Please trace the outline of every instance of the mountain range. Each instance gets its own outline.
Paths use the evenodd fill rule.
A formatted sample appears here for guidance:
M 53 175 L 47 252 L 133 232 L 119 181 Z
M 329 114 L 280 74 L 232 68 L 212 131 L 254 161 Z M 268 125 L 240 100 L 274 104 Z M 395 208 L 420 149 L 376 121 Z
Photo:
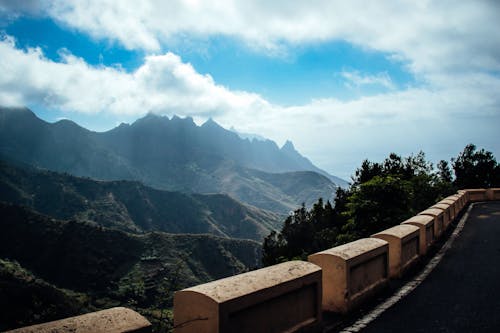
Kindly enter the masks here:
M 102 180 L 135 180 L 157 189 L 187 193 L 225 193 L 238 200 L 259 208 L 286 215 L 304 202 L 308 207 L 319 198 L 332 199 L 337 187 L 347 185 L 344 181 L 316 167 L 307 159 L 298 153 L 290 141 L 280 148 L 271 140 L 255 140 L 243 139 L 233 132 L 223 128 L 211 119 L 198 127 L 191 118 L 168 117 L 149 114 L 130 125 L 124 124 L 105 132 L 94 132 L 86 129 L 69 120 L 61 120 L 55 123 L 48 123 L 40 119 L 28 108 L 0 108 L 0 158 L 60 172 Z
M 220 237 L 250 239 L 260 242 L 272 230 L 279 228 L 282 219 L 280 215 L 241 203 L 224 194 L 188 194 L 159 190 L 148 187 L 136 181 L 98 181 L 88 178 L 77 177 L 66 174 L 36 169 L 26 165 L 16 166 L 0 161 L 0 201 L 29 207 L 41 213 L 63 220 L 71 219 L 91 223 L 132 233 L 142 233 L 150 231 L 161 231 L 171 233 L 211 234 Z
M 345 182 L 316 167 L 298 152 L 290 141 L 279 147 L 272 141 L 240 134 L 224 129 L 211 119 L 199 127 L 191 118 L 167 117 L 150 114 L 130 124 L 122 124 L 107 132 L 92 132 L 67 119 L 52 123 L 43 121 L 27 108 L 0 108 L 0 309 L 0 331 L 119 305 L 134 308 L 157 325 L 164 325 L 168 320 L 174 291 L 190 286 L 239 273 L 261 266 L 261 240 L 272 230 L 279 229 L 286 214 L 304 203 L 309 206 L 319 198 L 332 199 L 338 186 L 344 186 Z

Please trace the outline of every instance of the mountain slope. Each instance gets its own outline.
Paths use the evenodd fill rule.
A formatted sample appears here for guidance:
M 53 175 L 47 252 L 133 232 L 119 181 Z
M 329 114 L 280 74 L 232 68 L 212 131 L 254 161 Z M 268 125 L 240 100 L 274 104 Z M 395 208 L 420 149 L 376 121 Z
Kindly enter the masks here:
M 236 133 L 226 130 L 211 120 L 198 127 L 191 118 L 181 119 L 175 116 L 171 119 L 150 114 L 130 125 L 123 124 L 107 132 L 99 133 L 89 131 L 67 120 L 51 124 L 38 119 L 29 109 L 18 109 L 0 108 L 0 157 L 62 172 L 105 180 L 136 180 L 153 187 L 171 191 L 210 193 L 226 193 L 241 201 L 282 214 L 296 208 L 303 202 L 310 203 L 308 197 L 289 196 L 286 192 L 288 185 L 280 181 L 271 181 L 276 174 L 287 173 L 286 177 L 301 182 L 306 193 L 320 193 L 325 200 L 333 198 L 337 185 L 330 180 L 335 178 L 316 167 L 297 152 L 291 143 L 287 143 L 280 149 L 273 141 L 243 140 Z M 313 183 L 306 181 L 312 177 L 296 171 L 313 171 L 317 176 Z M 253 171 L 269 174 L 264 177 L 256 177 Z
M 104 226 L 135 233 L 150 231 L 162 231 L 172 233 L 207 233 L 223 237 L 254 239 L 258 242 L 272 230 L 279 226 L 281 218 L 276 214 L 242 204 L 225 195 L 193 195 L 157 190 L 145 186 L 140 183 L 131 181 L 97 181 L 54 172 L 37 170 L 29 167 L 19 168 L 0 161 L 0 200 L 31 207 L 40 212 L 61 219 L 72 219 L 91 222 Z
M 55 319 L 54 314 L 59 314 L 59 318 L 65 314 L 122 305 L 134 308 L 148 316 L 171 306 L 173 291 L 208 281 L 225 277 L 258 267 L 261 254 L 260 243 L 248 240 L 235 240 L 215 237 L 210 235 L 175 235 L 156 232 L 137 235 L 80 222 L 55 220 L 22 207 L 0 202 L 0 274 L 0 286 L 11 286 L 9 291 L 0 288 L 0 304 L 5 301 L 9 306 L 2 308 L 9 321 L 0 321 L 0 326 L 12 323 L 28 325 L 38 321 Z M 30 318 L 25 315 L 29 308 L 37 313 Z M 31 300 L 37 300 L 39 306 L 28 304 Z M 66 307 L 66 311 L 58 311 L 62 306 Z

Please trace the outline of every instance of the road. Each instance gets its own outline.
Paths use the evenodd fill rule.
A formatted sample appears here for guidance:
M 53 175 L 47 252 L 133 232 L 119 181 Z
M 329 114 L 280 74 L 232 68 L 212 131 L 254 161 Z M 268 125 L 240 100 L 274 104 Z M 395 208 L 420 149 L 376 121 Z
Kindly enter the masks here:
M 471 211 L 463 229 L 445 254 L 442 260 L 420 285 L 404 298 L 384 312 L 359 332 L 365 333 L 396 332 L 500 332 L 500 202 L 476 203 Z

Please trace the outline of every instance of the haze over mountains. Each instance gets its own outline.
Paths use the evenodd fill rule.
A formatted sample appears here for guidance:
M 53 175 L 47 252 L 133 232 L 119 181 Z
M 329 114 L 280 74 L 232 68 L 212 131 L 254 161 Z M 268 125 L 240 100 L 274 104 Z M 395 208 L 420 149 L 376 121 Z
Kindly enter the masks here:
M 37 118 L 34 113 L 25 108 L 0 108 L 0 158 L 23 163 L 51 170 L 104 180 L 136 180 L 158 189 L 188 193 L 225 193 L 240 201 L 277 213 L 285 214 L 296 208 L 304 201 L 309 206 L 320 197 L 332 199 L 337 186 L 344 186 L 345 182 L 319 169 L 297 152 L 291 142 L 287 142 L 281 149 L 272 141 L 242 139 L 235 133 L 220 127 L 213 119 L 198 127 L 191 118 L 165 117 L 149 114 L 130 125 L 123 124 L 109 131 L 100 133 L 89 131 L 68 120 L 62 120 L 52 124 Z
M 160 231 L 176 234 L 188 233 L 195 234 L 210 234 L 221 237 L 230 238 L 250 239 L 260 242 L 271 230 L 278 229 L 281 222 L 280 215 L 241 203 L 224 194 L 188 194 L 152 189 L 136 181 L 97 181 L 49 171 L 42 171 L 26 166 L 16 167 L 0 161 L 0 201 L 28 207 L 47 215 L 63 220 L 71 219 L 76 221 L 89 222 L 102 226 L 132 233 L 142 233 L 152 231 Z
M 285 215 L 304 203 L 309 206 L 321 198 L 331 201 L 338 186 L 346 183 L 320 170 L 298 152 L 289 140 L 280 148 L 272 141 L 226 130 L 210 119 L 200 127 L 190 118 L 170 118 L 149 114 L 130 125 L 123 124 L 109 131 L 101 133 L 90 131 L 69 120 L 47 123 L 25 108 L 0 108 L 0 253 L 0 304 L 9 309 L 0 316 L 0 330 L 12 328 L 113 306 L 124 305 L 134 308 L 154 322 L 161 322 L 164 310 L 172 306 L 173 291 L 258 267 L 261 263 L 261 242 L 270 231 L 279 229 Z
M 298 153 L 290 141 L 280 148 L 273 141 L 245 139 L 210 120 L 198 127 L 191 118 L 168 118 L 150 114 L 130 125 L 123 124 L 109 131 L 100 133 L 90 131 L 66 119 L 48 124 L 26 108 L 0 108 L 0 262 L 0 305 L 10 309 L 0 316 L 1 330 L 119 305 L 131 306 L 154 321 L 160 321 L 164 310 L 171 306 L 173 291 L 196 284 L 239 273 L 259 266 L 261 262 L 261 240 L 272 230 L 279 229 L 285 215 L 303 203 L 310 205 L 319 198 L 332 199 L 338 185 L 344 185 L 343 181 L 319 169 Z

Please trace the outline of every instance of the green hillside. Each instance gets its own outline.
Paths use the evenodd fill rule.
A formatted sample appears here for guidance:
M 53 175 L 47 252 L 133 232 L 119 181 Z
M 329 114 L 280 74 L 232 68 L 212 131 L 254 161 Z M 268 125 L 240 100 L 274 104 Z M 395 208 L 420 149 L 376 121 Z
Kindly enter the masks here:
M 279 227 L 281 217 L 274 213 L 243 204 L 225 195 L 193 195 L 154 189 L 133 181 L 97 181 L 54 172 L 38 170 L 30 167 L 15 167 L 0 160 L 0 200 L 30 207 L 42 213 L 56 218 L 90 222 L 103 226 L 133 233 L 140 233 L 150 231 L 161 231 L 171 233 L 207 233 L 222 237 L 252 239 L 260 242 L 270 231 Z
M 1 302 L 14 305 L 4 308 L 2 315 L 10 318 L 4 325 L 17 325 L 0 327 L 2 329 L 55 319 L 90 310 L 120 305 L 128 306 L 136 309 L 154 321 L 171 306 L 173 291 L 189 286 L 232 275 L 257 267 L 260 262 L 261 252 L 260 243 L 248 240 L 235 240 L 206 235 L 170 234 L 155 232 L 138 235 L 101 227 L 94 224 L 72 221 L 60 221 L 12 204 L 0 203 L 1 228 L 0 239 L 0 256 L 1 260 L 0 286 L 12 286 L 6 290 L 2 289 Z M 37 314 L 30 318 L 26 316 L 27 310 Z M 59 311 L 62 306 L 68 311 Z M 37 301 L 30 305 L 30 299 Z

